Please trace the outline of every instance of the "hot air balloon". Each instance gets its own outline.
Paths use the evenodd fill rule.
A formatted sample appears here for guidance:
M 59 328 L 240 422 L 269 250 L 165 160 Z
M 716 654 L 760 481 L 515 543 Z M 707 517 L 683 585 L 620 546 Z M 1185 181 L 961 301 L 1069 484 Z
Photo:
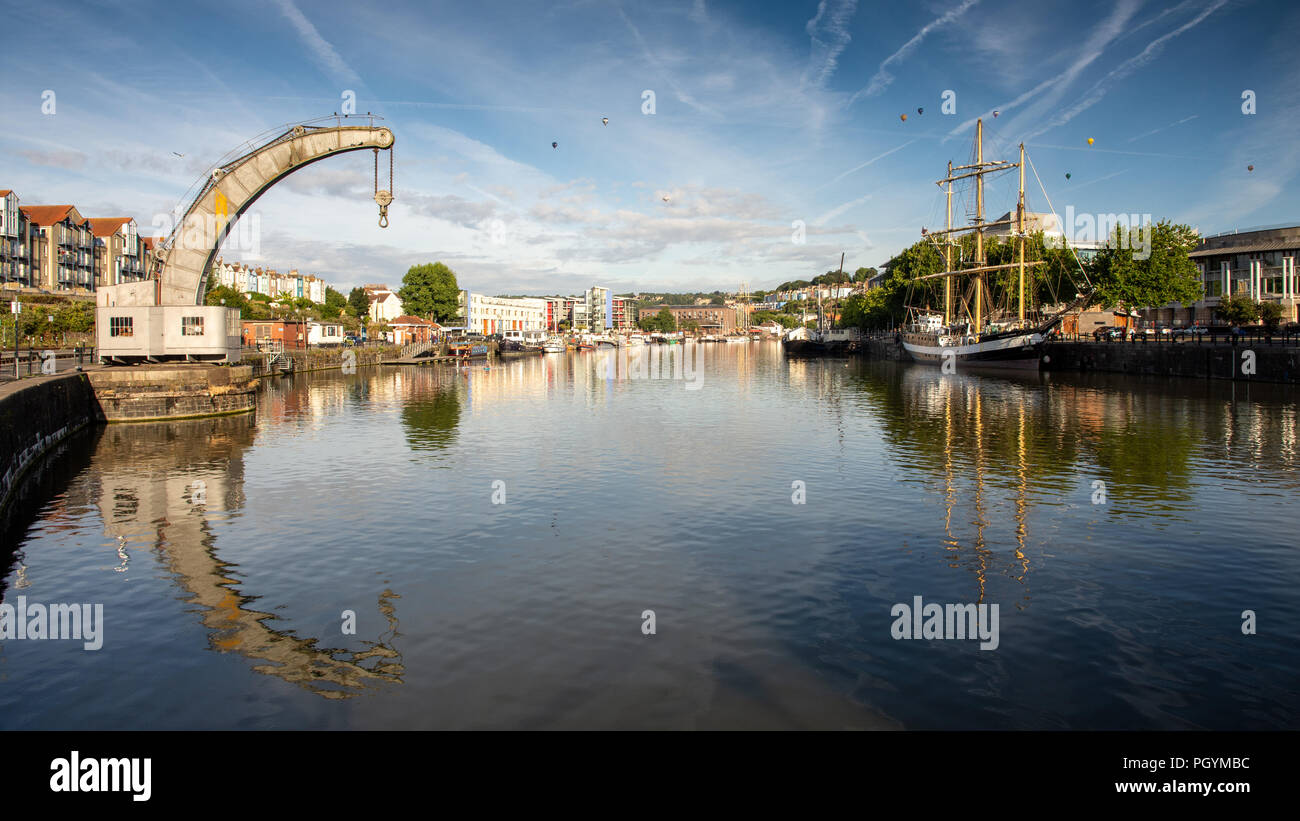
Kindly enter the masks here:
M 607 117 L 603 118 L 602 119 L 602 124 L 606 126 L 607 126 L 609 121 Z
M 907 113 L 906 115 L 905 113 L 900 115 L 900 119 L 905 122 L 907 119 Z
M 1248 165 L 1248 172 L 1252 172 L 1254 167 L 1253 165 Z
M 1087 143 L 1091 146 L 1094 142 L 1094 138 L 1089 137 L 1088 139 L 1087 137 Z
M 661 199 L 665 202 L 668 202 L 670 198 L 669 197 L 668 195 L 664 195 Z
M 558 143 L 556 142 L 552 142 L 552 145 L 553 149 L 554 149 L 558 147 Z
M 1066 172 L 1065 176 L 1067 180 L 1071 178 L 1071 174 L 1070 172 Z
M 994 118 L 998 117 L 1000 112 L 998 110 L 994 110 L 993 113 Z
M 917 111 L 918 115 L 923 115 L 923 108 L 919 107 L 918 107 Z

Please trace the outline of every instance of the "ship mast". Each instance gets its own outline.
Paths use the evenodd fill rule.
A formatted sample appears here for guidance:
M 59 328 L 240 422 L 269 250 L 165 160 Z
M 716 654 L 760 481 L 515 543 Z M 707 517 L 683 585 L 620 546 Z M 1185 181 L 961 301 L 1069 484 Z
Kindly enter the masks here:
M 1025 300 L 1025 265 L 1024 261 L 1025 245 L 1025 171 L 1024 167 L 1025 159 L 1024 145 L 1022 141 L 1019 147 L 1019 191 L 1017 211 L 1019 294 L 1018 302 L 1019 308 L 1019 318 L 1022 328 L 1026 319 Z
M 976 176 L 976 242 L 975 261 L 977 268 L 984 265 L 983 222 L 983 174 L 979 172 Z M 982 332 L 983 272 L 977 272 L 974 278 L 974 332 L 978 337 Z M 976 167 L 983 172 L 982 129 L 982 119 L 978 119 L 976 135 Z
M 953 271 L 951 255 L 952 247 L 951 233 L 952 229 L 952 162 L 948 161 L 946 196 L 946 227 L 944 252 L 945 260 L 945 271 Z M 944 326 L 949 327 L 952 322 L 952 295 L 953 285 L 951 277 L 944 277 Z

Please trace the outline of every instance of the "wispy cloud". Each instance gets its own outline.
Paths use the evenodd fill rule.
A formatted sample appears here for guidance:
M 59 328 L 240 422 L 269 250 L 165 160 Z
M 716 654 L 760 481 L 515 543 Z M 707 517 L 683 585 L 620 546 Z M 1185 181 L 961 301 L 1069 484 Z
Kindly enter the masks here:
M 1080 113 L 1099 102 L 1116 82 L 1125 78 L 1148 63 L 1159 55 L 1167 42 L 1198 25 L 1216 11 L 1226 5 L 1227 0 L 1216 0 L 1188 22 L 1150 42 L 1141 52 L 1125 61 L 1095 83 L 1083 96 L 1081 100 L 1045 124 L 1025 134 L 1025 139 L 1030 139 L 1053 128 L 1067 123 Z
M 882 92 L 893 82 L 894 76 L 889 70 L 906 58 L 934 30 L 954 21 L 976 4 L 980 0 L 964 0 L 961 4 L 925 25 L 906 43 L 882 62 L 868 84 L 853 95 L 848 102 L 849 106 L 861 97 L 873 96 Z
M 1199 115 L 1191 115 L 1162 127 L 1151 130 L 1130 138 L 1126 142 L 1131 143 L 1143 138 L 1156 134 L 1173 127 L 1182 124 L 1199 117 Z
M 1127 26 L 1140 5 L 1139 0 L 1121 0 L 1107 18 L 1088 35 L 1077 56 L 1065 70 L 1054 76 L 1048 78 L 1013 99 L 985 112 L 984 117 L 996 109 L 1000 114 L 1013 111 L 1028 102 L 1030 108 L 1023 117 L 1007 124 L 1008 133 L 1017 133 L 1026 120 L 1032 119 L 1036 113 L 1054 108 L 1067 88 L 1116 41 L 1128 33 Z M 954 137 L 967 132 L 978 118 L 972 118 L 957 126 L 949 132 L 948 137 Z
M 823 188 L 827 186 L 831 185 L 856 172 L 871 165 L 881 159 L 901 150 L 917 141 L 914 139 L 882 153 L 840 174 L 819 188 Z
M 715 114 L 713 110 L 703 105 L 683 89 L 679 85 L 653 52 L 639 30 L 628 17 L 621 7 L 618 7 L 618 14 L 629 30 L 646 59 L 672 89 L 678 100 L 702 113 Z
M 330 42 L 326 40 L 291 0 L 275 0 L 277 5 L 296 30 L 301 39 L 324 69 L 331 73 L 333 79 L 361 85 L 362 81 L 360 77 L 346 62 Z
M 1106 181 L 1122 175 L 1128 173 L 1130 169 L 1123 169 L 1103 176 L 1073 185 L 1068 185 L 1068 192 L 1072 194 L 1080 189 Z
M 871 199 L 872 195 L 868 194 L 847 202 L 833 208 L 819 216 L 813 221 L 813 225 L 818 226 L 822 226 L 828 221 L 838 216 L 846 211 Z
M 856 9 L 857 0 L 820 0 L 816 15 L 806 23 L 805 30 L 811 39 L 811 50 L 809 71 L 805 74 L 805 84 L 821 88 L 836 69 L 839 55 L 844 51 L 851 39 L 848 25 Z

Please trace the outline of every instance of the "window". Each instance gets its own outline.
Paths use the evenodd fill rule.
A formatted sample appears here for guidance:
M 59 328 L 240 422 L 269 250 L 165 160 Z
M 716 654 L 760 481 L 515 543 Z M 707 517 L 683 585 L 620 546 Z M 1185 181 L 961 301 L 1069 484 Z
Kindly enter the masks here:
M 133 337 L 133 317 L 110 317 L 110 337 Z
M 196 317 L 182 317 L 182 336 L 200 336 L 204 335 L 204 319 L 201 315 Z

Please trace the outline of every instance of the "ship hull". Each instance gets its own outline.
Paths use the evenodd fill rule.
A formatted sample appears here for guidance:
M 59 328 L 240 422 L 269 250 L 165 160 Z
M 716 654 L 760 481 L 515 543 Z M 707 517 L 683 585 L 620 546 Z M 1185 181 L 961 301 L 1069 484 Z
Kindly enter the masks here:
M 957 367 L 971 367 L 1028 370 L 1037 370 L 1043 357 L 1043 336 L 1037 332 L 1002 336 L 991 340 L 967 344 L 939 346 L 937 335 L 912 333 L 904 334 L 902 342 L 904 348 L 913 360 L 920 363 L 942 366 L 949 358 L 946 354 L 951 354 L 951 359 Z

